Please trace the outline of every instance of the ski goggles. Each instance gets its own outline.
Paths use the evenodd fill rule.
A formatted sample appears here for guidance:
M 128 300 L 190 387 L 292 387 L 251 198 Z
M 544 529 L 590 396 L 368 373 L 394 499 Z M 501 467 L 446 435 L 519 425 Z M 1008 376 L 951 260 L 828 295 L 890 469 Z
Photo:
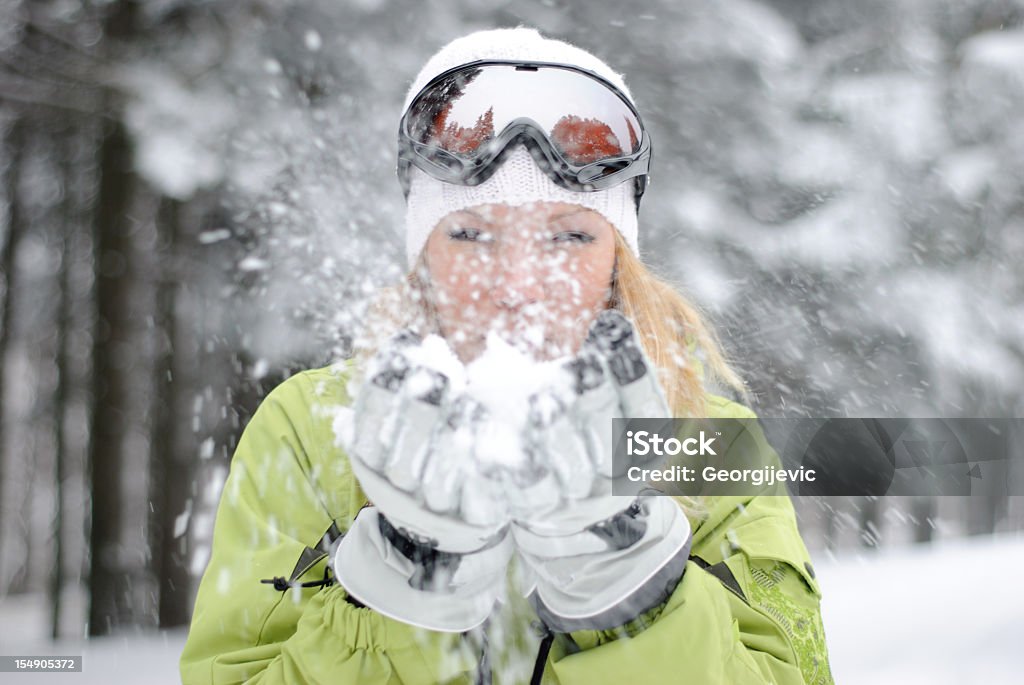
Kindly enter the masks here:
M 651 143 L 638 112 L 620 90 L 598 74 L 573 66 L 555 63 L 496 60 L 482 60 L 455 67 L 435 77 L 415 96 L 399 124 L 398 177 L 407 198 L 410 190 L 410 172 L 413 165 L 439 181 L 468 186 L 482 184 L 494 173 L 517 142 L 526 146 L 540 167 L 558 185 L 571 191 L 586 192 L 601 191 L 633 179 L 637 205 L 646 187 L 651 157 Z

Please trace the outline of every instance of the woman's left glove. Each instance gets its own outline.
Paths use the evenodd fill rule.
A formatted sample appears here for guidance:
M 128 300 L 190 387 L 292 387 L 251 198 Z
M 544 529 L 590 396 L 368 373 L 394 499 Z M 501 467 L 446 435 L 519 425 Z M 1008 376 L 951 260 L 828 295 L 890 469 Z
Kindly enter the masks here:
M 397 620 L 431 630 L 459 633 L 476 627 L 488 617 L 502 588 L 512 547 L 508 529 L 509 520 L 497 482 L 478 473 L 471 452 L 475 443 L 473 434 L 484 410 L 465 397 L 450 402 L 448 379 L 442 373 L 415 363 L 420 339 L 406 331 L 393 339 L 370 364 L 367 379 L 356 396 L 349 453 L 351 468 L 373 506 L 364 508 L 339 544 L 332 563 L 336 577 L 350 595 L 368 607 Z
M 665 602 L 681 578 L 688 558 L 691 534 L 688 520 L 671 497 L 643 491 L 634 495 L 612 495 L 613 482 L 630 485 L 623 476 L 623 464 L 612 463 L 612 419 L 617 418 L 666 418 L 670 413 L 653 366 L 644 354 L 633 326 L 619 311 L 607 310 L 599 314 L 577 358 L 567 366 L 574 378 L 574 396 L 568 403 L 551 397 L 534 397 L 534 404 L 546 409 L 533 412 L 532 426 L 527 430 L 538 471 L 557 484 L 545 486 L 542 478 L 525 492 L 559 490 L 564 494 L 557 508 L 533 506 L 528 496 L 518 498 L 512 530 L 518 551 L 536 577 L 531 599 L 540 618 L 555 632 L 615 629 Z

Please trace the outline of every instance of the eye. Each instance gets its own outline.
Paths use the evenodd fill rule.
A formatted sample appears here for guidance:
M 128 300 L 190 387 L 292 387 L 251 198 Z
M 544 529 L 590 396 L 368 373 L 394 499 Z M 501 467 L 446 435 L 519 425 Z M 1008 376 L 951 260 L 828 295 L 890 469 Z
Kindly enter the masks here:
M 493 241 L 493 234 L 473 228 L 460 227 L 451 229 L 448 232 L 449 238 L 454 241 L 467 242 L 474 242 L 487 243 Z
M 569 230 L 571 231 L 563 231 L 558 233 L 553 236 L 552 241 L 556 243 L 574 243 L 585 244 L 593 242 L 596 239 L 591 234 L 581 231 Z

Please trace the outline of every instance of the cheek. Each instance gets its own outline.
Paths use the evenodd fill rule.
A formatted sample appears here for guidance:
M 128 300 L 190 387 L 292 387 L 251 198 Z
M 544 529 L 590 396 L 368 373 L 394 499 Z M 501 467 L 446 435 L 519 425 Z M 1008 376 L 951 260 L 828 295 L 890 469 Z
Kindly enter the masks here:
M 550 302 L 563 313 L 575 316 L 587 311 L 592 311 L 604 305 L 609 296 L 614 260 L 613 256 L 583 254 L 568 256 L 562 263 L 550 271 L 548 290 Z
M 439 313 L 446 319 L 457 320 L 471 316 L 479 311 L 486 301 L 487 279 L 486 257 L 470 254 L 457 253 L 444 255 L 430 263 L 430 276 L 435 298 L 435 305 Z

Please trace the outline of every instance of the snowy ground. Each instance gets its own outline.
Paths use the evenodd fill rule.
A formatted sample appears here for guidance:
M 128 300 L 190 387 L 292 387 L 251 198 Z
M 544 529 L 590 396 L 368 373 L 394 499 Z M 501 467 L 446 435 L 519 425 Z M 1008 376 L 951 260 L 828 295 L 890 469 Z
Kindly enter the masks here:
M 1022 682 L 1021 633 L 1024 628 L 1024 594 L 1018 585 L 1017 570 L 1024 567 L 1024 535 L 942 541 L 931 547 L 909 547 L 827 561 L 819 552 L 816 567 L 824 591 L 823 615 L 836 682 L 843 685 L 897 683 L 901 685 L 983 683 L 987 685 Z
M 1015 569 L 1024 568 L 1024 535 L 945 541 L 932 546 L 896 548 L 875 554 L 846 553 L 841 558 L 828 559 L 821 553 L 815 555 L 817 573 L 826 594 L 823 611 L 835 681 L 841 685 L 896 683 L 900 685 L 982 683 L 989 685 L 1021 682 L 1020 632 L 1024 627 L 1024 594 L 1015 583 Z M 103 639 L 84 644 L 69 640 L 53 646 L 42 638 L 46 629 L 40 596 L 11 598 L 0 601 L 0 654 L 53 655 L 84 654 L 84 674 L 2 674 L 2 683 L 178 683 L 176 662 L 184 639 L 184 631 Z

